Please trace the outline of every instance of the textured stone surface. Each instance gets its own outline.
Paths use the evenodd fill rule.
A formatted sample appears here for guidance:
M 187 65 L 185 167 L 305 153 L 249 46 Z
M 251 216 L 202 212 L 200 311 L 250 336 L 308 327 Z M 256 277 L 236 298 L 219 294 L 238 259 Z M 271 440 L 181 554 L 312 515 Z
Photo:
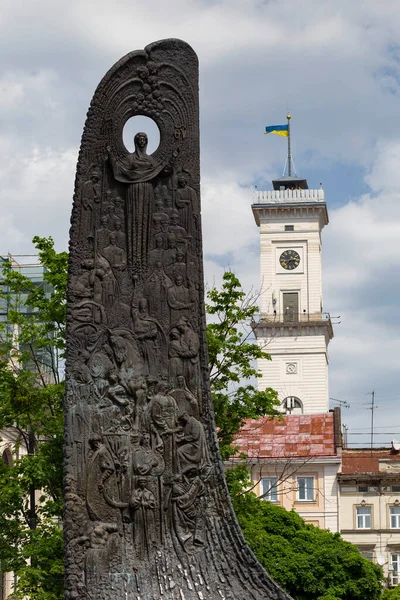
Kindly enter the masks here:
M 67 364 L 67 391 L 65 405 L 65 498 L 66 598 L 102 600 L 189 600 L 286 598 L 285 594 L 272 582 L 246 546 L 230 506 L 217 446 L 209 389 L 206 345 L 200 214 L 198 83 L 197 56 L 187 44 L 178 40 L 164 40 L 125 56 L 108 72 L 97 89 L 88 112 L 78 161 L 71 229 L 68 297 Z M 151 156 L 147 155 L 147 132 L 135 136 L 135 150 L 130 154 L 121 140 L 125 121 L 138 114 L 153 118 L 160 130 L 160 146 Z

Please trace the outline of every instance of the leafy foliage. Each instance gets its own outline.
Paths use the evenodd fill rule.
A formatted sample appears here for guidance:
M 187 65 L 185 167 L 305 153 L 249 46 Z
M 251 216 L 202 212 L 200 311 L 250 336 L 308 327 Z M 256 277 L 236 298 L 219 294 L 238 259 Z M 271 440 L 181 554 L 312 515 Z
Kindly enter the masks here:
M 261 563 L 275 580 L 296 600 L 372 600 L 376 600 L 381 597 L 382 569 L 362 556 L 355 546 L 343 540 L 338 533 L 333 533 L 308 524 L 294 511 L 286 511 L 283 507 L 258 499 L 252 492 L 242 493 L 250 483 L 243 471 L 241 477 L 228 471 L 227 476 L 235 511 L 246 540 Z
M 400 600 L 400 585 L 399 585 L 392 589 L 386 589 L 383 594 L 382 596 L 382 600 Z
M 62 596 L 63 557 L 60 524 L 62 513 L 62 456 L 63 422 L 62 402 L 64 391 L 62 366 L 65 340 L 67 253 L 56 253 L 52 238 L 33 238 L 42 264 L 45 268 L 44 285 L 35 285 L 11 260 L 4 263 L 0 298 L 7 320 L 0 323 L 0 427 L 3 434 L 3 444 L 10 448 L 13 460 L 0 461 L 0 557 L 3 571 L 12 571 L 19 577 L 15 595 L 22 598 L 27 595 L 33 600 L 54 600 Z
M 45 270 L 45 280 L 53 289 L 51 295 L 5 263 L 1 297 L 8 307 L 8 323 L 0 324 L 0 426 L 18 458 L 9 466 L 0 460 L 0 558 L 3 571 L 13 571 L 19 578 L 14 595 L 19 598 L 29 597 L 33 600 L 61 600 L 63 571 L 61 516 L 62 447 L 63 431 L 62 400 L 64 388 L 62 371 L 65 336 L 67 253 L 55 253 L 52 238 L 33 238 Z M 381 571 L 361 557 L 357 549 L 334 534 L 306 525 L 298 515 L 259 499 L 251 492 L 244 493 L 249 484 L 247 468 L 243 465 L 226 472 L 235 510 L 247 540 L 259 559 L 275 579 L 298 600 L 375 600 L 379 595 Z M 225 273 L 221 291 L 214 288 L 209 291 L 207 311 L 215 320 L 207 327 L 213 399 L 222 453 L 225 459 L 235 452 L 232 442 L 244 419 L 276 414 L 277 395 L 271 388 L 260 393 L 251 381 L 260 376 L 253 362 L 258 358 L 269 358 L 267 353 L 251 340 L 252 331 L 245 328 L 256 314 L 255 298 L 246 296 L 234 274 Z
M 266 415 L 275 416 L 279 415 L 275 407 L 279 404 L 276 391 L 270 388 L 260 391 L 252 382 L 262 376 L 255 364 L 256 359 L 270 360 L 269 354 L 254 341 L 251 324 L 258 309 L 255 296 L 246 294 L 234 273 L 228 271 L 224 273 L 221 291 L 215 287 L 208 290 L 207 297 L 209 302 L 206 307 L 207 312 L 214 320 L 207 325 L 207 334 L 211 388 L 221 455 L 224 461 L 237 452 L 232 443 L 235 435 L 241 428 L 245 419 L 251 418 L 255 419 Z

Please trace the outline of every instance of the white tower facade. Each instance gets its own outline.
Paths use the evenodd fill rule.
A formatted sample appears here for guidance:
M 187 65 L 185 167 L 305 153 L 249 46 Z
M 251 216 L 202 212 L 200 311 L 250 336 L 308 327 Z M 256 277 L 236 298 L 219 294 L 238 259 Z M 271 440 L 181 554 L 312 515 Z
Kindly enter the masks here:
M 321 233 L 324 226 L 328 224 L 328 214 L 323 189 L 309 190 L 306 180 L 289 176 L 273 181 L 274 191 L 255 191 L 252 208 L 256 222 L 260 229 L 261 274 L 260 321 L 254 328 L 258 342 L 271 356 L 271 361 L 259 360 L 259 368 L 262 374 L 259 385 L 262 390 L 269 386 L 277 390 L 283 412 L 290 414 L 310 414 L 327 412 L 329 408 L 328 373 L 328 345 L 333 336 L 332 324 L 329 315 L 323 311 L 321 261 Z

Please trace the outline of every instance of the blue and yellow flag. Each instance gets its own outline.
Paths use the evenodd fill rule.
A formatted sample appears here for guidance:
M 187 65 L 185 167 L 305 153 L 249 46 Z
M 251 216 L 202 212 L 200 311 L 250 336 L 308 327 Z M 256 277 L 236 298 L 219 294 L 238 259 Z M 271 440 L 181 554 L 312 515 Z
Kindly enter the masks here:
M 288 125 L 277 125 L 273 126 L 267 126 L 265 129 L 265 134 L 271 134 L 269 133 L 276 134 L 282 136 L 288 137 Z

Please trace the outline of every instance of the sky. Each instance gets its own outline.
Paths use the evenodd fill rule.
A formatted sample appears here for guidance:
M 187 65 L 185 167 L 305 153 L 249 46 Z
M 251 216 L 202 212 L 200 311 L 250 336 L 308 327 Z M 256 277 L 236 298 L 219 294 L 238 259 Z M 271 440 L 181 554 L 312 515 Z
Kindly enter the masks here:
M 119 0 L 71 0 L 67 3 L 56 0 L 0 0 L 0 152 L 0 225 L 1 253 L 32 254 L 32 236 L 53 236 L 58 250 L 66 249 L 77 155 L 87 108 L 98 82 L 119 57 L 159 39 L 177 37 L 190 43 L 200 58 L 200 79 L 202 201 L 206 279 L 209 284 L 218 283 L 225 268 L 234 270 L 247 290 L 259 287 L 259 232 L 251 213 L 252 189 L 271 189 L 271 180 L 282 175 L 286 151 L 285 137 L 262 135 L 265 125 L 284 124 L 287 110 L 291 110 L 292 146 L 297 174 L 307 178 L 310 188 L 324 187 L 331 222 L 323 231 L 324 309 L 340 317 L 330 349 L 330 396 L 351 404 L 341 414 L 349 429 L 349 440 L 361 444 L 370 425 L 369 393 L 375 390 L 375 443 L 388 445 L 392 439 L 400 439 L 399 355 L 400 351 L 399 295 L 400 281 L 400 42 L 400 5 L 398 0 L 351 2 L 340 0 Z

